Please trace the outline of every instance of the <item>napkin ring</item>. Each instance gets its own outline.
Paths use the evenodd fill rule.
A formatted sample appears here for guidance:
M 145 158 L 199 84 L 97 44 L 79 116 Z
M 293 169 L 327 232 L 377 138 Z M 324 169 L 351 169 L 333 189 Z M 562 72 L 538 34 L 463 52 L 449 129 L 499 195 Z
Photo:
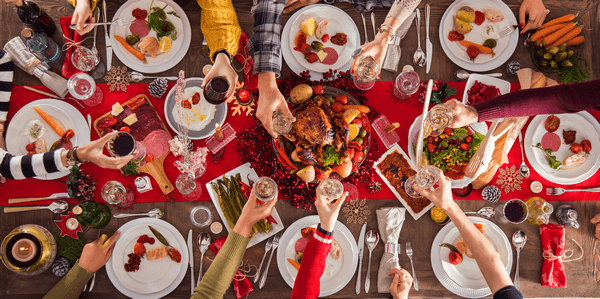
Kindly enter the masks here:
M 401 244 L 391 243 L 386 243 L 385 246 L 385 252 L 388 253 L 397 254 L 401 254 Z

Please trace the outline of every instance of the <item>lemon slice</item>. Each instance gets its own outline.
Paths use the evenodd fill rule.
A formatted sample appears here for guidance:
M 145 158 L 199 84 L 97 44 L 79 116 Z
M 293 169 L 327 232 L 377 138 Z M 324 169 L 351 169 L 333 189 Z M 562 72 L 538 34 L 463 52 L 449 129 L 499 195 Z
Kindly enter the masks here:
M 354 140 L 358 135 L 360 131 L 360 129 L 358 125 L 354 124 L 350 124 L 349 127 L 349 140 Z
M 167 53 L 171 49 L 172 43 L 171 39 L 169 37 L 165 36 L 163 38 L 162 36 L 159 47 L 161 53 Z

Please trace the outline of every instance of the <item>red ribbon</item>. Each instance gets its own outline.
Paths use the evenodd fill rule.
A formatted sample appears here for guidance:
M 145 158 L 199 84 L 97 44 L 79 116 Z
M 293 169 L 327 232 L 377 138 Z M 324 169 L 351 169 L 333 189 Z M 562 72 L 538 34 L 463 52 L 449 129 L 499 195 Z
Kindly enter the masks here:
M 235 295 L 237 299 L 243 298 L 249 294 L 254 290 L 250 282 L 242 272 L 238 270 L 233 280 L 233 286 Z M 220 250 L 228 237 L 223 237 L 218 239 L 213 243 L 208 246 L 216 255 Z
M 60 22 L 63 33 L 65 40 L 73 40 L 76 44 L 82 40 L 82 36 L 75 31 L 70 28 L 72 16 L 64 16 L 60 18 Z M 77 73 L 83 72 L 79 70 L 72 64 L 71 59 L 72 51 L 74 50 L 73 47 L 69 47 L 64 54 L 65 56 L 62 68 L 62 76 L 67 79 Z
M 257 75 L 253 73 L 254 63 L 251 55 L 249 54 L 247 45 L 249 40 L 248 37 L 244 31 L 242 31 L 240 37 L 237 54 L 234 57 L 238 62 L 242 64 L 245 79 L 245 83 L 247 87 L 251 90 L 257 89 Z
M 563 256 L 565 250 L 566 232 L 565 226 L 554 224 L 546 224 L 540 226 L 540 241 L 542 249 L 546 254 L 543 262 L 541 276 L 541 286 L 567 288 L 567 279 L 562 256 Z

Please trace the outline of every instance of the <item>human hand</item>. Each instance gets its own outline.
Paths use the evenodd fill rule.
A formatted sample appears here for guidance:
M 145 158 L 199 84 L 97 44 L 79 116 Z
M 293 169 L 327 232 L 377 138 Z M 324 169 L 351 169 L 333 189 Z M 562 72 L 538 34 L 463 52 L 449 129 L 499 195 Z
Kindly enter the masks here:
M 77 152 L 78 157 L 82 160 L 91 162 L 103 168 L 114 169 L 120 169 L 126 165 L 133 157 L 132 155 L 121 157 L 116 158 L 107 156 L 103 154 L 103 148 L 113 135 L 119 133 L 115 131 L 107 134 L 101 138 L 79 148 Z
M 85 245 L 81 256 L 79 259 L 79 265 L 90 273 L 94 273 L 104 266 L 109 259 L 111 255 L 116 241 L 120 234 L 120 231 L 116 231 L 107 241 L 107 235 L 104 234 L 94 241 Z
M 547 14 L 547 11 L 542 1 L 543 0 L 523 0 L 522 4 L 521 4 L 519 13 L 521 30 L 521 34 L 523 34 L 529 30 L 535 29 L 539 27 L 543 24 Z M 529 15 L 529 19 L 526 25 L 525 23 L 526 15 L 527 14 Z
M 97 21 L 92 17 L 92 13 L 90 5 L 90 1 L 86 0 L 78 0 L 72 17 L 71 24 L 77 24 L 76 30 L 80 35 L 84 35 L 86 33 L 90 32 L 93 28 L 89 26 L 84 27 L 85 22 L 90 19 L 90 23 L 94 23 Z
M 356 63 L 361 56 L 367 57 L 368 56 L 372 56 L 378 62 L 381 68 L 387 51 L 387 46 L 391 38 L 387 32 L 379 32 L 375 37 L 373 41 L 359 47 L 362 49 L 362 50 L 360 55 L 354 57 L 353 60 L 352 72 L 354 73 Z
M 404 269 L 393 268 L 391 272 L 387 276 L 394 276 L 392 284 L 390 286 L 390 292 L 394 299 L 404 299 L 408 298 L 408 294 L 412 285 L 413 279 L 409 272 Z
M 593 224 L 595 224 L 595 235 L 594 235 L 596 239 L 600 240 L 600 214 L 597 214 L 590 222 Z
M 278 135 L 273 128 L 273 122 L 272 120 L 274 111 L 278 111 L 292 119 L 292 123 L 296 121 L 296 119 L 289 110 L 288 105 L 278 88 L 275 81 L 275 77 L 273 73 L 261 73 L 259 76 L 258 83 L 259 95 L 258 104 L 256 112 L 256 117 L 260 120 L 264 127 L 272 137 L 277 138 Z
M 453 118 L 451 124 L 450 122 L 449 127 L 454 128 L 458 128 L 469 125 L 473 123 L 478 121 L 478 114 L 476 109 L 471 106 L 467 106 L 463 104 L 455 99 L 452 99 L 444 103 L 452 109 Z
M 320 2 L 320 0 L 287 0 L 285 7 L 283 11 L 284 14 L 292 12 L 299 8 L 313 4 Z
M 231 98 L 235 92 L 238 80 L 238 75 L 232 67 L 230 62 L 227 56 L 223 53 L 219 53 L 215 58 L 215 63 L 211 68 L 209 72 L 204 79 L 201 87 L 204 88 L 207 83 L 214 77 L 224 77 L 227 81 L 229 85 L 229 88 L 226 95 L 227 99 Z
M 239 234 L 246 238 L 250 237 L 251 229 L 254 224 L 260 220 L 270 215 L 277 201 L 277 195 L 274 199 L 262 204 L 258 203 L 253 191 L 250 196 L 244 207 L 240 216 L 237 221 L 233 230 L 234 231 Z
M 320 189 L 321 188 L 317 188 L 315 205 L 320 219 L 321 228 L 329 232 L 333 232 L 339 213 L 339 211 L 349 193 L 345 192 L 340 198 L 336 199 L 331 199 L 321 194 Z M 331 203 L 335 200 L 337 200 L 335 203 Z
M 435 205 L 446 211 L 454 202 L 451 189 L 451 180 L 447 177 L 444 174 L 439 168 L 435 168 L 439 177 L 437 184 L 439 185 L 435 190 L 425 189 L 416 184 L 414 186 L 415 190 L 428 199 Z

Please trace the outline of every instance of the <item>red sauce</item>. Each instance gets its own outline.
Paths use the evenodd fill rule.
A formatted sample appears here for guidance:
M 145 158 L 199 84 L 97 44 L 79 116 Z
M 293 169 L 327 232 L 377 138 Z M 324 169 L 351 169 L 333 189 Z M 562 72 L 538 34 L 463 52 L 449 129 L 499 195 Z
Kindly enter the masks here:
M 182 258 L 180 253 L 174 248 L 170 247 L 168 251 L 169 256 L 171 259 L 172 260 L 178 263 L 180 263 Z
M 476 12 L 475 10 L 475 18 L 474 23 L 479 26 L 485 21 L 485 15 L 484 13 L 477 10 Z
M 144 19 L 148 16 L 148 12 L 145 10 L 138 8 L 137 8 L 132 11 L 132 16 L 136 18 L 137 19 Z
M 131 254 L 128 254 L 128 261 L 124 266 L 126 272 L 136 272 L 138 269 L 139 271 L 139 266 L 141 262 L 141 257 L 133 253 L 129 253 Z

